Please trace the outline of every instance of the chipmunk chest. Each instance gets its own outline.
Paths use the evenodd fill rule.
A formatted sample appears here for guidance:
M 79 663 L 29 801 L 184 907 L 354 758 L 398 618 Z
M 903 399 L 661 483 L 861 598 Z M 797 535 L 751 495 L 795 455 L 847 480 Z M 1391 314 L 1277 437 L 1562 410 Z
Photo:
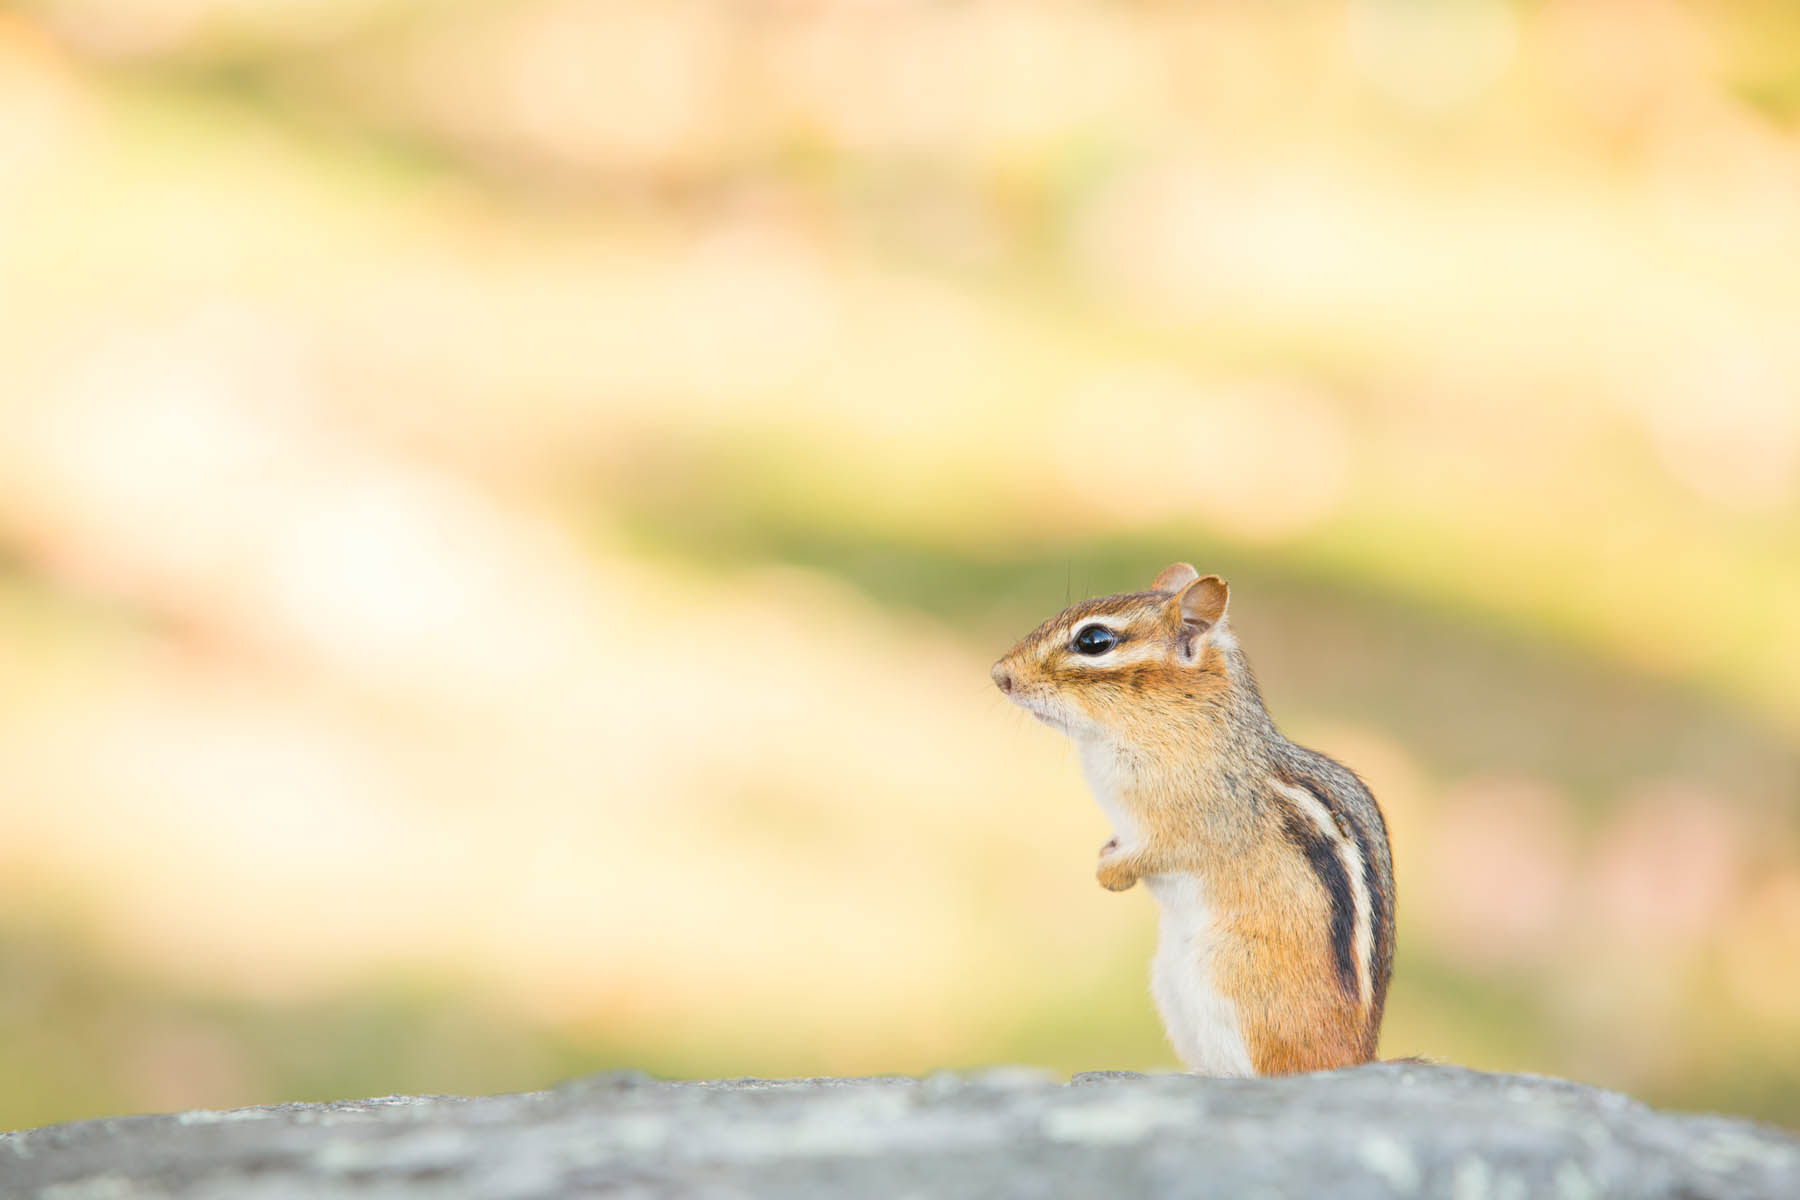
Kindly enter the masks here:
M 1142 832 L 1139 819 L 1125 799 L 1136 778 L 1136 773 L 1127 759 L 1108 743 L 1096 739 L 1079 741 L 1077 745 L 1084 778 L 1108 820 L 1115 836 L 1124 845 L 1134 845 L 1141 841 Z

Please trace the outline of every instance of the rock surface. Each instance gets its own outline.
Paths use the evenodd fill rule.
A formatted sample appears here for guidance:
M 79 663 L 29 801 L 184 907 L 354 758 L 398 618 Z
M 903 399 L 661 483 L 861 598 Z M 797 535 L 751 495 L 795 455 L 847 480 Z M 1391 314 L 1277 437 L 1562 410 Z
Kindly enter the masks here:
M 283 1200 L 318 1197 L 395 1200 L 519 1200 L 600 1195 L 993 1197 L 998 1196 L 1387 1197 L 1800 1196 L 1800 1139 L 1741 1119 L 1663 1114 L 1620 1095 L 1556 1080 L 1424 1065 L 1386 1064 L 1322 1075 L 1256 1081 L 1098 1073 L 1061 1085 L 1031 1071 L 1005 1070 L 966 1076 L 671 1083 L 630 1075 L 604 1076 L 537 1093 L 479 1098 L 399 1098 L 89 1121 L 0 1136 L 0 1195 L 9 1200 Z

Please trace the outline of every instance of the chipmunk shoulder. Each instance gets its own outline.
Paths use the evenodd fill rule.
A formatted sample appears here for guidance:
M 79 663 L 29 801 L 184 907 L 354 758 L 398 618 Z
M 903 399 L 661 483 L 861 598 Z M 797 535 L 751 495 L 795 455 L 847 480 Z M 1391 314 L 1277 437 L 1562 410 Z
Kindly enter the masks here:
M 1374 798 L 1355 773 L 1323 754 L 1295 745 L 1278 732 L 1228 621 L 1229 587 L 1183 563 L 1164 569 L 1147 590 L 1080 602 L 1044 623 L 994 664 L 993 679 L 1007 697 L 1075 741 L 1083 773 L 1115 832 L 1100 854 L 1096 878 L 1108 890 L 1126 891 L 1142 878 L 1161 909 L 1159 944 L 1152 966 L 1152 991 L 1174 1048 L 1191 1070 L 1224 1075 L 1274 1074 L 1345 1066 L 1374 1057 L 1394 955 L 1394 885 L 1385 822 Z

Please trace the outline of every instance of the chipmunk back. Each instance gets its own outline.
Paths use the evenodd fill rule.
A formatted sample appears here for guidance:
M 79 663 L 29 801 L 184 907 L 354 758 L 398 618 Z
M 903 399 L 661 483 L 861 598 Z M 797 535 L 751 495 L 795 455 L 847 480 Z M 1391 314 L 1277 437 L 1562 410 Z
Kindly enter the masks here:
M 1191 1070 L 1220 1075 L 1274 1074 L 1334 1068 L 1374 1057 L 1394 954 L 1394 894 L 1390 851 L 1381 810 L 1358 776 L 1327 756 L 1291 743 L 1277 731 L 1226 618 L 1230 591 L 1223 580 L 1178 563 L 1161 572 L 1148 590 L 1085 601 L 1047 621 L 994 664 L 993 677 L 1002 693 L 1075 741 L 1086 778 L 1116 835 L 1101 851 L 1096 877 L 1109 890 L 1127 890 L 1142 878 L 1161 909 L 1159 945 L 1152 968 L 1152 990 L 1173 1046 Z

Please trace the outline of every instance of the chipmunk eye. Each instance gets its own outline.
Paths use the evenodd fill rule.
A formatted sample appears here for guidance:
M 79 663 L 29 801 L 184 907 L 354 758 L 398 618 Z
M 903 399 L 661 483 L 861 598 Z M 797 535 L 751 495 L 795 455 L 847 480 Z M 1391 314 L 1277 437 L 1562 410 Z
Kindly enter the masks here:
M 1118 634 L 1103 625 L 1090 624 L 1078 630 L 1071 645 L 1076 652 L 1085 655 L 1097 655 L 1102 654 L 1116 646 L 1120 639 Z

